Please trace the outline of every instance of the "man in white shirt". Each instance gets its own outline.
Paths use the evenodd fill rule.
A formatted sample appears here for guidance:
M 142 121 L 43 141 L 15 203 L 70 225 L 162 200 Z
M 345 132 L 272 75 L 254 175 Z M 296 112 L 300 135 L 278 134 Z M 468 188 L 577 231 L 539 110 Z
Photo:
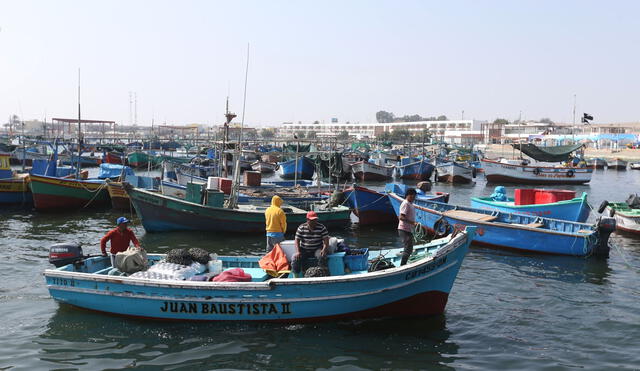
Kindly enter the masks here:
M 403 244 L 404 249 L 401 260 L 401 265 L 405 265 L 413 251 L 413 229 L 416 224 L 418 224 L 415 219 L 415 208 L 413 204 L 417 194 L 416 190 L 413 188 L 409 188 L 406 192 L 405 198 L 400 207 L 398 228 L 398 233 Z

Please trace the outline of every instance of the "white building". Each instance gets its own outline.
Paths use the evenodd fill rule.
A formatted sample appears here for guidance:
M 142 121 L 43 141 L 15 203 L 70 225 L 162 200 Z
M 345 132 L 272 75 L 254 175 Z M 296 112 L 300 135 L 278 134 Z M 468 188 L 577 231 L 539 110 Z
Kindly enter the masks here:
M 305 136 L 314 131 L 318 137 L 328 137 L 335 136 L 343 131 L 347 131 L 350 136 L 360 139 L 374 139 L 379 135 L 385 132 L 391 132 L 395 129 L 406 129 L 415 134 L 421 134 L 426 128 L 432 136 L 432 137 L 452 143 L 462 144 L 475 142 L 476 143 L 482 140 L 482 136 L 481 125 L 486 121 L 474 120 L 449 120 L 445 121 L 427 121 L 384 123 L 318 123 L 314 124 L 288 123 L 283 124 L 279 135 L 285 137 L 292 137 L 294 133 L 301 132 L 305 133 Z

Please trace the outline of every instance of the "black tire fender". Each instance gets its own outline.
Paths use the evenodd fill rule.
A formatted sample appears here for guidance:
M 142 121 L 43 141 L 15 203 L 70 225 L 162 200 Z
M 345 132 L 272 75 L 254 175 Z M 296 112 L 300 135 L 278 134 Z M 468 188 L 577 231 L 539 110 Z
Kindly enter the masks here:
M 569 177 L 573 177 L 575 175 L 575 171 L 573 169 L 569 169 L 566 174 L 568 178 Z
M 439 218 L 434 224 L 434 229 L 436 239 L 437 238 L 441 238 L 447 236 L 450 232 L 451 227 L 450 225 L 444 217 Z

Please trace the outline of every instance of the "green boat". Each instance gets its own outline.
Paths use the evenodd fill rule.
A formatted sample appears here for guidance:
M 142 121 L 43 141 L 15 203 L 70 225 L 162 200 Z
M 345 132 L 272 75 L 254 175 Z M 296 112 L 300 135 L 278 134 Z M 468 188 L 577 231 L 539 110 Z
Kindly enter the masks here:
M 612 203 L 605 201 L 600 206 L 599 210 L 600 214 L 604 211 L 606 215 L 614 217 L 616 221 L 616 229 L 622 231 L 636 234 L 640 234 L 640 208 L 634 207 L 633 203 L 628 202 Z
M 127 154 L 129 155 L 128 156 L 128 163 L 130 167 L 137 168 L 146 167 L 148 164 L 150 157 L 146 152 L 138 151 Z
M 204 205 L 197 202 L 192 202 L 133 187 L 126 183 L 125 188 L 138 215 L 141 219 L 142 224 L 147 232 L 156 232 L 196 230 L 200 231 L 217 232 L 265 233 L 265 211 L 268 206 L 246 205 L 239 205 L 234 209 L 219 207 L 223 198 L 220 198 L 218 206 L 209 206 L 212 202 Z M 319 221 L 328 228 L 346 228 L 350 223 L 350 216 L 351 210 L 344 205 L 325 209 L 317 208 Z M 294 232 L 298 226 L 306 221 L 306 210 L 290 206 L 282 206 L 287 218 L 288 232 Z

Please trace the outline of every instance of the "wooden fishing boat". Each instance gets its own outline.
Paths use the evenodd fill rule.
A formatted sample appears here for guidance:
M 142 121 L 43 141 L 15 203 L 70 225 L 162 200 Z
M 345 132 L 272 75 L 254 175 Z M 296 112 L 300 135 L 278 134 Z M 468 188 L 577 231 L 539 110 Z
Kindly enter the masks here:
M 578 222 L 585 222 L 590 214 L 590 207 L 587 201 L 587 193 L 583 192 L 581 197 L 575 197 L 575 191 L 536 189 L 515 189 L 516 198 L 507 198 L 507 201 L 495 201 L 490 197 L 475 197 L 471 198 L 471 208 L 490 210 L 497 210 L 501 212 L 543 217 Z
M 467 184 L 472 182 L 475 175 L 476 169 L 466 164 L 453 161 L 437 164 L 436 169 L 436 174 L 438 182 L 443 182 L 461 184 Z
M 134 168 L 142 168 L 147 167 L 150 160 L 150 156 L 145 152 L 140 151 L 136 151 L 128 154 L 127 159 L 128 165 Z
M 358 223 L 361 225 L 367 225 L 384 224 L 394 226 L 398 223 L 398 219 L 390 202 L 386 193 L 382 193 L 360 186 L 355 185 L 346 189 L 344 193 L 348 204 L 359 219 Z M 428 194 L 420 193 L 417 197 L 433 200 L 440 202 L 448 202 L 449 193 L 437 192 L 434 194 Z
M 637 234 L 640 234 L 640 209 L 637 204 L 635 205 L 631 202 L 612 203 L 605 200 L 599 207 L 598 212 L 616 219 L 616 230 Z M 630 199 L 633 197 L 637 198 L 637 196 L 631 195 Z
M 394 168 L 394 166 L 390 165 L 379 165 L 379 164 L 367 161 L 359 161 L 352 164 L 351 168 L 353 175 L 357 180 L 362 181 L 380 181 L 392 179 Z
M 29 187 L 29 174 L 14 174 L 10 166 L 10 153 L 0 153 L 0 205 L 19 204 L 32 204 L 32 196 Z
M 425 159 L 418 159 L 417 161 L 414 159 L 408 159 L 409 163 L 398 165 L 396 165 L 396 175 L 403 179 L 415 180 L 422 181 L 430 179 L 434 169 L 434 165 L 430 163 Z
M 296 159 L 278 163 L 280 170 L 280 176 L 284 179 L 304 179 L 308 180 L 312 179 L 315 172 L 315 163 L 311 160 L 305 156 L 300 157 Z
M 488 183 L 506 183 L 529 184 L 582 184 L 590 182 L 593 171 L 593 168 L 581 168 L 557 166 L 523 165 L 514 164 L 501 161 L 482 159 L 483 168 L 485 169 L 485 176 Z
M 408 264 L 374 272 L 360 271 L 345 272 L 339 261 L 335 271 L 330 267 L 331 276 L 311 278 L 269 278 L 258 264 L 259 257 L 220 257 L 224 270 L 238 267 L 251 276 L 251 282 L 218 282 L 157 279 L 110 275 L 112 269 L 109 257 L 84 257 L 73 259 L 72 263 L 43 271 L 49 294 L 58 302 L 86 309 L 113 314 L 153 319 L 224 321 L 255 321 L 306 322 L 326 320 L 395 317 L 401 318 L 430 316 L 443 314 L 456 277 L 474 234 L 474 228 L 470 227 L 456 235 L 414 247 L 415 256 Z M 398 249 L 370 251 L 370 257 L 384 256 L 395 265 L 399 265 Z M 165 256 L 151 253 L 147 258 L 150 265 L 156 264 Z M 50 257 L 64 249 L 53 245 Z
M 128 195 L 124 189 L 123 182 L 117 180 L 113 181 L 108 179 L 106 181 L 107 188 L 111 201 L 112 209 L 133 212 L 135 211 L 131 203 Z M 135 187 L 150 190 L 158 190 L 160 187 L 160 182 L 159 178 L 131 175 L 127 175 L 124 181 Z M 182 187 L 183 191 L 182 198 L 184 198 L 186 187 Z
M 607 167 L 608 169 L 617 170 L 626 170 L 627 168 L 627 161 L 623 160 L 619 158 L 615 158 L 615 159 L 607 161 Z
M 609 251 L 608 239 L 616 227 L 614 218 L 604 217 L 600 218 L 597 224 L 588 224 L 531 216 L 452 205 L 425 200 L 416 200 L 414 204 L 416 209 L 416 219 L 423 226 L 437 234 L 443 234 L 449 232 L 455 226 L 477 226 L 477 236 L 474 242 L 481 245 L 518 250 L 528 252 L 575 256 L 583 257 L 592 255 L 608 257 Z M 392 192 L 389 197 L 397 215 L 400 205 L 404 199 Z
M 605 160 L 601 158 L 592 158 L 586 160 L 587 167 L 595 169 L 604 169 L 607 164 L 606 160 Z
M 194 230 L 218 232 L 264 233 L 265 222 L 264 215 L 267 205 L 238 205 L 237 209 L 210 206 L 171 197 L 141 189 L 125 184 L 125 188 L 142 223 L 147 232 L 158 232 L 184 230 Z M 350 209 L 344 205 L 324 210 L 317 210 L 320 222 L 329 228 L 349 226 L 350 220 Z M 295 231 L 298 225 L 306 222 L 306 211 L 292 206 L 282 207 L 286 214 L 289 231 Z
M 36 210 L 43 211 L 69 211 L 74 209 L 104 207 L 110 204 L 109 194 L 107 190 L 105 180 L 101 179 L 68 179 L 37 175 L 30 175 L 30 185 Z
M 116 164 L 120 164 L 124 165 L 126 161 L 126 157 L 124 157 L 124 154 L 118 152 L 114 152 L 110 151 L 112 152 L 105 152 L 103 158 L 103 162 L 106 163 Z
M 276 171 L 279 167 L 277 163 L 266 162 L 258 160 L 251 164 L 251 168 L 255 171 L 258 171 L 262 173 L 272 173 Z

